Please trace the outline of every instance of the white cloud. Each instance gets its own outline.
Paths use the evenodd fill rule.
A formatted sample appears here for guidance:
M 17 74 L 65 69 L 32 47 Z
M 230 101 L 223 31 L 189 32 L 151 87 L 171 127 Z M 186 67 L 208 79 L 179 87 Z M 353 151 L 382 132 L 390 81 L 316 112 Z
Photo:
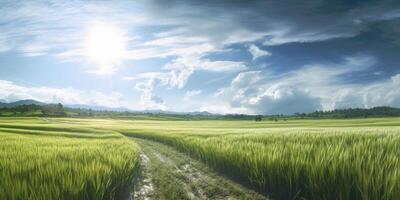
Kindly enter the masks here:
M 0 99 L 8 101 L 12 101 L 24 99 L 33 99 L 44 102 L 49 103 L 56 103 L 60 102 L 64 104 L 83 104 L 103 106 L 112 107 L 119 107 L 124 106 L 129 107 L 129 104 L 124 104 L 122 94 L 115 92 L 108 94 L 103 93 L 98 91 L 87 91 L 79 90 L 72 88 L 57 88 L 53 87 L 31 86 L 27 86 L 16 84 L 10 81 L 0 80 Z
M 167 85 L 169 81 L 169 77 L 168 73 L 164 72 L 147 72 L 145 73 L 141 73 L 134 76 L 129 76 L 123 77 L 123 80 L 129 81 L 133 81 L 149 79 L 157 79 L 163 83 L 162 85 Z
M 141 110 L 146 109 L 158 109 L 165 110 L 167 107 L 163 99 L 155 94 L 155 87 L 160 84 L 163 85 L 168 83 L 163 81 L 169 81 L 163 79 L 164 74 L 160 73 L 148 73 L 144 74 L 138 75 L 140 76 L 134 79 L 139 79 L 139 80 L 144 78 L 144 81 L 140 82 L 135 85 L 135 89 L 136 89 L 142 92 L 142 94 L 140 98 L 140 108 Z
M 333 39 L 336 38 L 346 38 L 353 37 L 359 34 L 360 33 L 356 30 L 352 30 L 348 32 L 343 32 L 337 31 L 339 32 L 329 31 L 325 32 L 324 30 L 310 30 L 307 32 L 302 32 L 304 31 L 297 32 L 289 30 L 285 30 L 285 28 L 281 28 L 283 29 L 272 33 L 271 33 L 263 43 L 263 45 L 279 45 L 287 43 L 297 42 L 304 43 L 311 42 L 315 42 Z
M 252 56 L 253 56 L 253 60 L 255 60 L 260 57 L 266 56 L 270 56 L 273 55 L 269 52 L 264 50 L 261 50 L 260 48 L 253 44 L 251 44 L 250 46 L 249 44 L 249 49 L 248 49 Z
M 370 69 L 376 62 L 374 58 L 370 56 L 361 55 L 351 57 L 344 58 L 342 63 L 321 64 L 317 64 L 306 66 L 294 71 L 283 74 L 267 74 L 261 71 L 249 71 L 239 73 L 232 81 L 229 87 L 219 89 L 214 95 L 218 100 L 221 106 L 226 104 L 226 102 L 230 102 L 230 107 L 243 110 L 247 113 L 282 114 L 290 114 L 296 112 L 309 112 L 320 109 L 327 110 L 338 108 L 361 107 L 370 107 L 386 105 L 400 107 L 400 78 L 400 74 L 394 76 L 388 80 L 366 84 L 352 83 L 344 83 L 338 79 L 350 73 L 358 73 Z
M 285 114 L 297 112 L 310 112 L 321 109 L 321 105 L 319 97 L 314 97 L 309 93 L 304 90 L 298 88 L 292 87 L 276 86 L 278 87 L 270 87 L 265 91 L 251 98 L 247 99 L 238 99 L 242 102 L 236 102 L 247 107 L 254 113 L 261 111 L 265 113 L 279 114 L 281 113 Z M 235 104 L 234 100 L 232 103 Z
M 363 104 L 367 107 L 379 106 L 384 105 L 388 105 L 398 107 L 400 107 L 400 74 L 395 74 L 397 75 L 392 76 L 390 80 L 385 81 L 372 84 L 368 85 L 367 87 L 363 88 L 363 91 L 358 91 L 358 92 L 361 97 L 362 95 L 362 100 Z
M 170 77 L 169 85 L 172 87 L 176 87 L 180 89 L 184 87 L 186 84 L 189 78 L 192 74 L 193 73 L 193 69 L 189 68 L 181 68 L 183 69 L 176 70 L 172 70 L 170 73 L 171 76 Z
M 152 97 L 156 96 L 155 93 L 155 87 L 166 86 L 170 88 L 176 88 L 180 89 L 184 87 L 192 74 L 196 71 L 204 71 L 224 73 L 230 73 L 240 71 L 248 68 L 242 62 L 224 61 L 212 61 L 208 59 L 203 59 L 196 56 L 188 56 L 186 57 L 181 57 L 176 59 L 171 62 L 166 64 L 164 68 L 167 71 L 145 73 L 139 74 L 135 76 L 122 78 L 125 80 L 138 81 L 135 88 L 142 92 L 142 105 L 149 108 L 164 109 L 167 107 L 163 101 L 154 101 Z
M 243 70 L 248 68 L 242 62 L 224 61 L 213 61 L 206 59 L 202 59 L 198 57 L 194 56 L 188 57 L 180 57 L 165 65 L 165 70 L 160 72 L 156 72 L 142 73 L 135 76 L 128 77 L 124 77 L 123 80 L 135 81 L 140 82 L 136 84 L 136 89 L 141 90 L 145 98 L 143 98 L 142 105 L 148 105 L 148 107 L 157 107 L 160 106 L 153 101 L 152 102 L 150 96 L 155 96 L 154 91 L 156 87 L 166 86 L 170 88 L 176 88 L 180 89 L 184 87 L 192 74 L 196 71 L 205 71 L 219 73 L 231 73 Z M 148 89 L 142 89 L 144 85 Z M 164 104 L 159 108 L 165 108 Z
M 176 35 L 169 36 L 164 34 L 158 34 L 158 37 L 153 40 L 146 42 L 141 45 L 146 46 L 152 46 L 163 47 L 161 46 L 168 47 L 185 47 L 189 45 L 203 44 L 208 42 L 208 38 L 204 37 L 183 37 Z
M 243 72 L 239 73 L 233 80 L 232 79 L 231 86 L 237 89 L 239 89 L 245 87 L 251 86 L 258 82 L 261 78 L 261 71 L 246 71 L 248 72 Z
M 191 99 L 191 98 L 199 95 L 203 92 L 200 90 L 189 90 L 188 92 L 187 90 L 184 96 L 184 100 L 186 100 L 186 101 Z
M 41 44 L 28 44 L 26 45 L 21 47 L 20 50 L 24 54 L 27 56 L 39 56 L 46 55 L 49 48 L 48 46 Z
M 230 73 L 240 71 L 247 69 L 247 68 L 243 62 L 225 61 L 212 61 L 208 59 L 203 59 L 196 56 L 189 56 L 185 57 L 181 57 L 176 59 L 171 62 L 166 64 L 164 68 L 170 71 L 171 75 L 170 80 L 170 86 L 179 88 L 183 88 L 190 76 L 196 71 L 222 72 L 226 73 Z
M 252 114 L 250 113 L 249 113 L 248 109 L 241 107 L 233 107 L 227 103 L 217 103 L 213 105 L 211 104 L 209 104 L 200 106 L 200 111 L 206 111 L 211 113 L 228 114 L 247 113 Z

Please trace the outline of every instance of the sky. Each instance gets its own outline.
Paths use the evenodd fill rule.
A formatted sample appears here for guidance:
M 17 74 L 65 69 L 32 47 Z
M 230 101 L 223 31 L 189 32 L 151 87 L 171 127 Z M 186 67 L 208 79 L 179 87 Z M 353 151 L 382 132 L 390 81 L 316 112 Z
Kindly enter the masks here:
M 33 99 L 49 103 L 83 104 L 116 108 L 121 107 L 137 110 L 163 110 L 183 112 L 204 111 L 216 113 L 275 114 L 287 114 L 356 107 L 365 108 L 380 106 L 400 107 L 400 1 L 392 0 L 306 0 L 301 2 L 294 0 L 202 0 L 174 0 L 96 1 L 62 0 L 52 1 L 36 0 L 26 1 L 0 0 L 0 98 L 4 103 L 22 99 Z

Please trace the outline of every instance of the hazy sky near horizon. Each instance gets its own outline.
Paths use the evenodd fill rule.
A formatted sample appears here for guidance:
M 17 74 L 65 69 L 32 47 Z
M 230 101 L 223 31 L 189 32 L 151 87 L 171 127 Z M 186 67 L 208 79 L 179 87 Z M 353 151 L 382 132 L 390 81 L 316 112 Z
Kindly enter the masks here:
M 113 107 L 124 107 L 137 110 L 158 109 L 176 111 L 206 111 L 218 113 L 285 114 L 353 107 L 391 106 L 400 107 L 400 1 L 390 0 L 308 0 L 300 2 L 295 0 L 226 0 L 214 1 L 180 0 L 94 1 L 65 0 L 49 1 L 40 0 L 24 1 L 0 0 L 0 99 L 5 102 L 21 99 L 33 99 L 46 102 L 60 102 L 66 104 L 84 104 Z

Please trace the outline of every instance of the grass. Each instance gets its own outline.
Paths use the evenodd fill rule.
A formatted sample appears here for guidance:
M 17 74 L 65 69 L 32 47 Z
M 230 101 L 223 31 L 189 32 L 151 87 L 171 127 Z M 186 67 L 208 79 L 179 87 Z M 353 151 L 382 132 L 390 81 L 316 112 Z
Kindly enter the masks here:
M 399 119 L 388 118 L 390 119 L 342 120 L 299 120 L 276 123 L 272 122 L 257 123 L 253 122 L 212 121 L 194 122 L 168 122 L 150 121 L 138 122 L 132 126 L 126 126 L 120 131 L 127 135 L 158 141 L 175 147 L 184 152 L 198 158 L 210 166 L 231 176 L 248 182 L 261 192 L 278 199 L 306 198 L 315 199 L 400 199 L 400 136 Z
M 74 124 L 51 122 L 33 118 L 19 119 L 0 119 L 0 199 L 114 199 L 126 195 L 132 182 L 138 160 L 138 147 L 130 140 L 116 132 L 96 130 L 92 127 L 81 124 Z M 93 121 L 90 125 L 95 126 L 102 125 Z

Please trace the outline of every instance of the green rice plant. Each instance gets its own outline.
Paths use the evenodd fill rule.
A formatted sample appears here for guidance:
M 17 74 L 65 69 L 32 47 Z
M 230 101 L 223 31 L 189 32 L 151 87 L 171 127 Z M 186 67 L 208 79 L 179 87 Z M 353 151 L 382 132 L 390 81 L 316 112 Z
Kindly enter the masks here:
M 42 123 L 41 119 L 15 119 L 11 121 L 0 120 L 0 198 L 9 200 L 18 199 L 114 199 L 126 196 L 134 178 L 138 161 L 138 146 L 129 139 L 116 132 L 108 131 L 104 132 L 77 124 L 67 124 L 55 122 Z M 92 125 L 100 125 L 92 122 Z
M 339 126 L 334 124 L 334 120 L 312 120 L 296 125 L 292 125 L 299 122 L 287 122 L 289 128 L 284 128 L 284 124 L 257 123 L 253 122 L 239 122 L 138 122 L 120 127 L 120 131 L 126 135 L 159 141 L 177 148 L 182 151 L 200 159 L 212 167 L 232 177 L 246 181 L 261 192 L 277 199 L 369 199 L 374 200 L 378 199 L 393 200 L 400 199 L 400 127 L 391 125 L 396 122 L 379 120 L 375 122 L 370 119 L 365 122 L 361 120 L 350 120 Z M 387 126 L 382 126 L 386 123 L 392 124 Z M 363 123 L 367 125 L 359 126 Z
M 400 198 L 400 120 L 396 118 L 341 120 L 290 120 L 282 122 L 218 121 L 168 121 L 92 119 L 79 119 L 1 118 L 0 126 L 0 199 L 115 199 L 125 194 L 135 173 L 135 168 L 138 161 L 138 147 L 124 135 L 154 140 L 170 145 L 201 160 L 210 166 L 232 177 L 246 182 L 261 192 L 275 199 L 374 199 L 396 200 Z

